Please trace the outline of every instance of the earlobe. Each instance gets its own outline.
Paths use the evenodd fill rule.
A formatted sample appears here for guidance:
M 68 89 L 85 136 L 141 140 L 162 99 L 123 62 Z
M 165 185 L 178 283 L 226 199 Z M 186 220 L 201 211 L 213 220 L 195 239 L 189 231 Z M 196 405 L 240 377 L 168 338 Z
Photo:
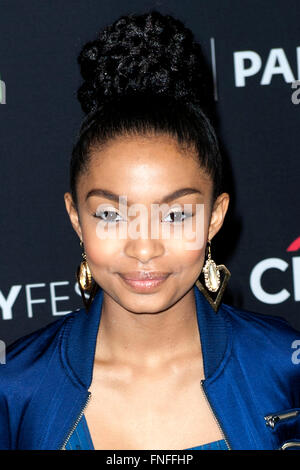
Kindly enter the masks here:
M 64 198 L 66 209 L 68 213 L 73 228 L 81 240 L 82 240 L 82 235 L 81 228 L 78 215 L 78 212 L 73 201 L 71 194 L 68 192 L 64 194 Z

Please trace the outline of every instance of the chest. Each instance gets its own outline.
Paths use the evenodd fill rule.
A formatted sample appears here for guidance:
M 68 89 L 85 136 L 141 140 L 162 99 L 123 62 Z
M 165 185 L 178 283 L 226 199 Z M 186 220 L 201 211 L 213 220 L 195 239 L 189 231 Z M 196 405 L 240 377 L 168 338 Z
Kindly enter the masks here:
M 152 374 L 127 381 L 102 380 L 99 375 L 90 388 L 91 398 L 85 413 L 87 423 L 95 449 L 117 449 L 121 450 L 142 449 L 183 449 L 200 445 L 219 440 L 224 437 L 202 389 L 200 381 L 202 376 L 197 369 L 193 370 L 189 369 L 185 374 Z

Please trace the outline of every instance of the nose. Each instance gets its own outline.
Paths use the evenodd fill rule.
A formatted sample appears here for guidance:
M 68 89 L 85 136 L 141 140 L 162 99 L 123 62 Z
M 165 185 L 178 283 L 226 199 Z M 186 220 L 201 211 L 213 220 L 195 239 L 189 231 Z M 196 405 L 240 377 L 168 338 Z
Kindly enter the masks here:
M 135 239 L 131 239 L 127 241 L 124 251 L 127 256 L 135 258 L 139 261 L 144 264 L 149 262 L 153 258 L 155 258 L 163 255 L 165 251 L 165 248 L 161 240 L 157 239 L 144 239 L 140 238 Z

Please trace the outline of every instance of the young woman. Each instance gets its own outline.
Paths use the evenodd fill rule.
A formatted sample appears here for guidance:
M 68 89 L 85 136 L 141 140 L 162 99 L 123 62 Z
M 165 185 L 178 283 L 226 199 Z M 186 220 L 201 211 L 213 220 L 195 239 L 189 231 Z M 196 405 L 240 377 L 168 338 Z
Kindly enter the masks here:
M 123 16 L 100 32 L 98 37 L 84 46 L 78 58 L 84 82 L 77 93 L 86 116 L 72 154 L 70 191 L 65 194 L 66 208 L 83 250 L 83 259 L 78 272 L 78 280 L 86 306 L 17 341 L 8 350 L 6 364 L 0 367 L 0 449 L 234 449 L 259 449 L 300 448 L 300 366 L 293 358 L 293 344 L 300 340 L 300 333 L 291 328 L 284 319 L 241 310 L 221 303 L 222 294 L 230 274 L 224 265 L 215 266 L 211 241 L 222 226 L 229 202 L 229 196 L 222 186 L 222 161 L 215 132 L 209 119 L 201 52 L 190 31 L 179 20 L 153 11 L 141 15 Z

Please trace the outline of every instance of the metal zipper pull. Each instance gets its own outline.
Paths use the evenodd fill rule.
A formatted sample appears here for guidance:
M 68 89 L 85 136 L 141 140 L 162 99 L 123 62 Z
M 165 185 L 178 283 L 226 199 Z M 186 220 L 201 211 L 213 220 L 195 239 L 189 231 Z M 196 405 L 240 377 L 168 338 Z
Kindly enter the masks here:
M 88 396 L 86 401 L 79 414 L 76 420 L 68 434 L 59 450 L 66 450 L 65 448 L 71 436 L 79 422 L 82 417 L 87 406 L 90 400 L 91 396 L 91 392 L 88 392 Z
M 300 449 L 300 442 L 294 441 L 291 441 L 287 442 L 281 446 L 278 450 L 285 450 L 291 447 L 299 447 Z
M 274 428 L 276 424 L 280 421 L 291 418 L 297 416 L 300 412 L 300 410 L 294 410 L 285 413 L 273 414 L 265 416 L 264 418 L 266 422 L 266 425 L 272 427 L 270 428 Z
M 228 450 L 232 450 L 227 437 L 226 436 L 218 420 L 215 412 L 212 407 L 211 403 L 210 403 L 207 395 L 204 388 L 204 380 L 201 380 L 200 382 L 202 391 L 208 405 L 211 410 L 212 413 L 218 426 L 225 441 L 228 448 Z

